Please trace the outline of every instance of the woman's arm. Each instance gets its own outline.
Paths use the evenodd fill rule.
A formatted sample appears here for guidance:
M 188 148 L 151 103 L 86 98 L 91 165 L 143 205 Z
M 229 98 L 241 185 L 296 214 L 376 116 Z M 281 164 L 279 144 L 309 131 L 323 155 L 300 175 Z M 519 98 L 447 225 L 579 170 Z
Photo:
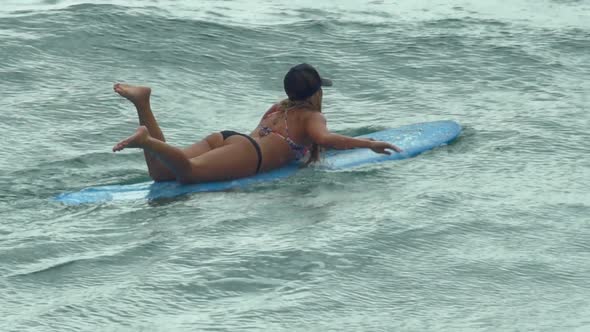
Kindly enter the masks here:
M 333 133 L 332 133 L 327 129 L 326 120 L 322 113 L 318 112 L 313 112 L 307 121 L 306 128 L 308 134 L 316 144 L 327 147 L 337 149 L 369 148 L 378 153 L 389 154 L 391 153 L 385 149 L 390 149 L 399 152 L 403 151 L 400 148 L 392 144 L 386 142 L 376 141 L 369 139 L 359 139 Z

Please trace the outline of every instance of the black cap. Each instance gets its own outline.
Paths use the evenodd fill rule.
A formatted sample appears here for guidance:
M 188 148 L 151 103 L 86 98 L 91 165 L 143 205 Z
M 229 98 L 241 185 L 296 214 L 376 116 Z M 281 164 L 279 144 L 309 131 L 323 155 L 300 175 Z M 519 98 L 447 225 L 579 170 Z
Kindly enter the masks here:
M 310 65 L 304 63 L 292 67 L 284 77 L 284 89 L 290 100 L 303 100 L 313 95 L 323 86 L 332 86 L 332 81 L 327 79 L 321 78 L 317 70 Z

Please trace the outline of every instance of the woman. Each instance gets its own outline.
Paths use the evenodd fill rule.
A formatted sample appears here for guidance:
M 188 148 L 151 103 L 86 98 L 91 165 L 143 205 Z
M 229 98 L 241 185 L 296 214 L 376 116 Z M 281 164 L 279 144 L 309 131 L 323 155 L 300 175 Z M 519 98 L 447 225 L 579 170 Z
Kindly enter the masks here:
M 307 158 L 307 163 L 318 160 L 319 156 L 319 146 L 337 149 L 369 148 L 378 153 L 391 154 L 386 149 L 402 152 L 397 146 L 384 142 L 353 138 L 328 132 L 326 120 L 321 111 L 322 97 L 323 93 L 321 86 L 332 86 L 331 80 L 322 79 L 316 70 L 308 64 L 301 64 L 291 68 L 284 78 L 284 88 L 288 98 L 273 106 L 265 113 L 256 129 L 249 135 L 228 131 L 213 133 L 203 140 L 184 149 L 177 148 L 166 143 L 163 135 L 150 108 L 150 88 L 120 84 L 115 84 L 114 90 L 134 104 L 138 113 L 140 126 L 133 135 L 121 141 L 113 147 L 113 151 L 118 151 L 128 148 L 139 148 L 143 149 L 150 176 L 156 181 L 176 180 L 182 183 L 191 183 L 234 179 L 248 176 L 278 168 L 292 161 Z

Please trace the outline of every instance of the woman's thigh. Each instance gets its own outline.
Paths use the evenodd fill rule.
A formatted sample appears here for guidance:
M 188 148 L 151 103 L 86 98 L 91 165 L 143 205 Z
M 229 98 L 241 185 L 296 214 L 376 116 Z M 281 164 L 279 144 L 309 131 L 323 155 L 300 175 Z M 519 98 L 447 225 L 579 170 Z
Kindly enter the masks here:
M 240 178 L 256 174 L 258 162 L 258 155 L 254 146 L 247 138 L 235 135 L 226 140 L 224 145 L 211 150 L 191 159 L 193 168 L 191 181 L 197 182 L 227 180 Z

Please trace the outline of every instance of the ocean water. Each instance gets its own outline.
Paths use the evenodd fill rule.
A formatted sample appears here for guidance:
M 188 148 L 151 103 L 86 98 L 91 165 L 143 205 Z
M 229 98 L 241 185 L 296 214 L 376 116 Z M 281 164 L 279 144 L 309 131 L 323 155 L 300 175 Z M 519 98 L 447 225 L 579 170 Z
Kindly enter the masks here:
M 0 331 L 590 331 L 590 3 L 582 0 L 448 1 L 314 1 L 306 0 L 144 1 L 2 0 L 0 12 Z M 183 147 L 216 130 L 251 131 L 267 107 L 283 97 L 282 78 L 288 67 L 300 62 L 312 63 L 335 84 L 325 91 L 324 108 L 331 130 L 349 136 L 417 122 L 451 119 L 465 127 L 457 142 L 408 160 L 338 172 L 307 169 L 288 179 L 236 191 L 190 195 L 162 201 L 129 201 L 71 207 L 51 201 L 56 194 L 98 185 L 142 182 L 149 179 L 140 151 L 110 152 L 112 145 L 135 130 L 138 121 L 131 105 L 111 91 L 113 82 L 151 85 L 154 112 L 169 142 Z

